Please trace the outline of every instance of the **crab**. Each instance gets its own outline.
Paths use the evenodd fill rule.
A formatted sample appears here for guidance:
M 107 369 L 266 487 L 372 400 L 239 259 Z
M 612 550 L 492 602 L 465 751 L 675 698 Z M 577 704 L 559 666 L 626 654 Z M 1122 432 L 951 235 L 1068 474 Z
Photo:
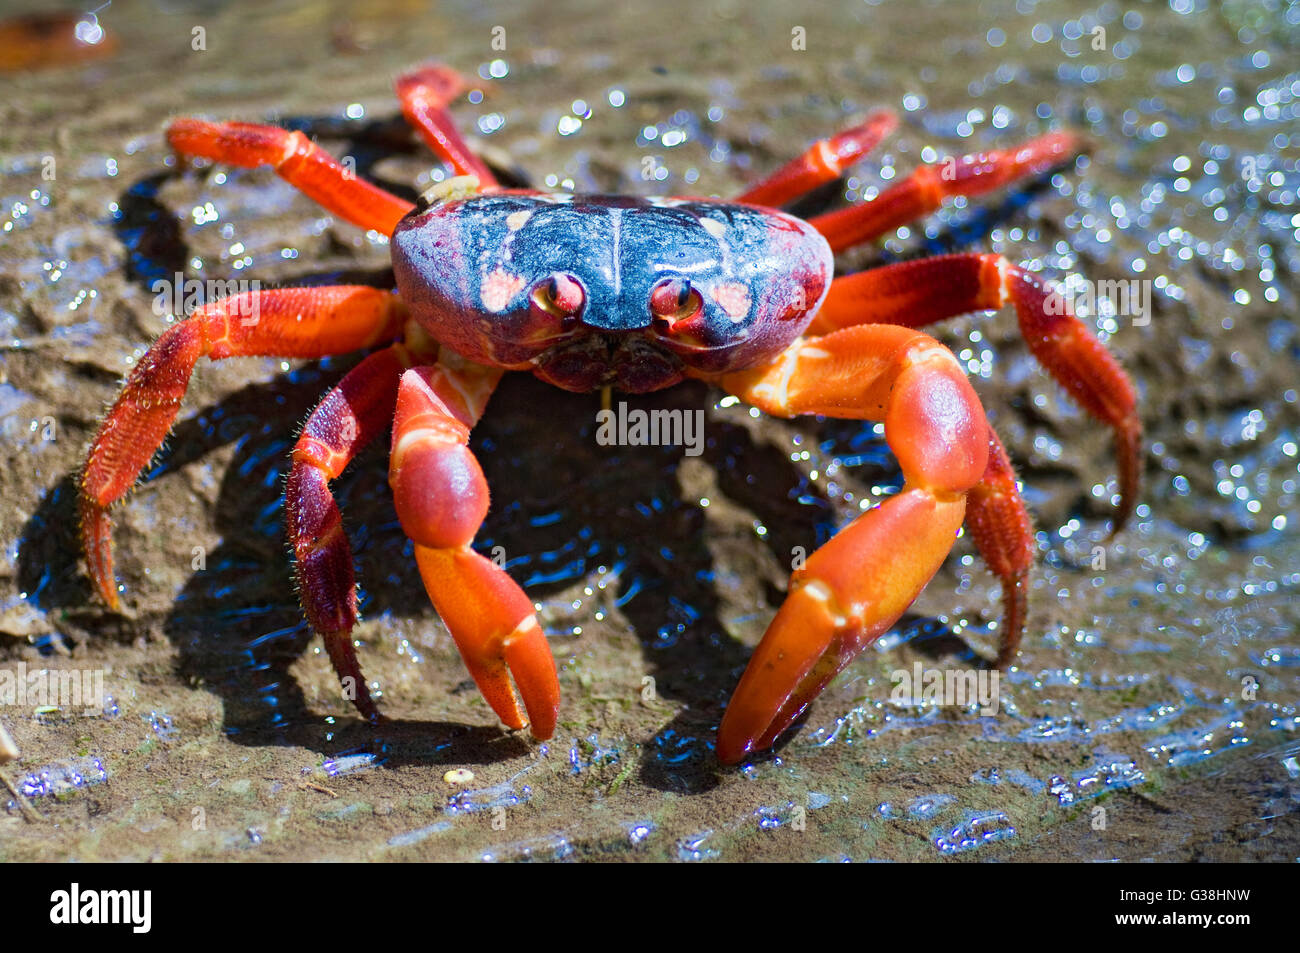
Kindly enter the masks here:
M 168 328 L 137 363 L 93 439 L 80 483 L 81 534 L 90 577 L 108 607 L 118 610 L 109 508 L 131 488 L 172 427 L 196 361 L 250 355 L 306 359 L 369 350 L 311 412 L 292 451 L 284 506 L 302 607 L 357 711 L 374 722 L 382 718 L 358 663 L 351 632 L 358 620 L 353 557 L 330 486 L 368 442 L 390 431 L 389 485 L 424 586 L 485 700 L 505 725 L 546 740 L 556 727 L 561 697 L 553 654 L 527 595 L 505 570 L 472 546 L 489 507 L 489 490 L 467 440 L 504 373 L 523 370 L 568 391 L 650 392 L 696 377 L 779 418 L 811 414 L 880 422 L 906 482 L 896 494 L 855 518 L 792 573 L 787 596 L 755 651 L 720 721 L 715 754 L 726 765 L 772 747 L 837 673 L 897 621 L 941 566 L 964 525 L 1003 590 L 998 667 L 1016 658 L 1026 618 L 1034 535 L 1011 462 L 955 356 L 921 328 L 963 314 L 1012 306 L 1029 349 L 1076 403 L 1115 434 L 1119 491 L 1113 533 L 1130 517 L 1138 489 L 1141 434 L 1135 390 L 1122 368 L 1062 297 L 1032 272 L 997 254 L 963 253 L 906 261 L 834 278 L 833 254 L 887 234 L 935 210 L 950 196 L 974 196 L 1063 165 L 1082 149 L 1069 132 L 1048 133 L 1019 146 L 921 166 L 872 200 L 803 220 L 778 208 L 837 177 L 894 129 L 897 119 L 886 110 L 815 144 L 732 200 L 583 195 L 505 188 L 457 132 L 447 109 L 467 86 L 451 67 L 431 63 L 402 75 L 395 86 L 405 117 L 454 175 L 412 204 L 359 178 L 301 133 L 264 125 L 178 118 L 165 133 L 175 154 L 246 167 L 267 166 L 341 219 L 389 237 L 396 292 L 368 286 L 294 287 L 250 292 L 210 302 Z

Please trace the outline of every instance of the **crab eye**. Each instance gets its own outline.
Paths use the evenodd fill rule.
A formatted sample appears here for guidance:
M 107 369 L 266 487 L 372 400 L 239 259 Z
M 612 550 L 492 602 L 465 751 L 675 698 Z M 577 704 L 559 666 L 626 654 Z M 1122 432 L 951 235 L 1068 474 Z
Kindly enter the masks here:
M 576 314 L 582 307 L 585 297 L 582 287 L 572 276 L 556 272 L 539 283 L 534 290 L 531 297 L 532 303 L 541 310 L 555 317 L 565 318 Z
M 703 302 L 699 293 L 693 289 L 689 280 L 684 277 L 666 278 L 657 284 L 651 292 L 650 301 L 651 311 L 655 317 L 671 324 L 693 317 L 702 309 Z

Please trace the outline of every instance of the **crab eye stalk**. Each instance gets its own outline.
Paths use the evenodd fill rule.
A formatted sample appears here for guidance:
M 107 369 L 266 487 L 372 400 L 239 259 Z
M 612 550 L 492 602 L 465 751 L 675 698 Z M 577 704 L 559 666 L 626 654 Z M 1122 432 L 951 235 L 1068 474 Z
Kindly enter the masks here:
M 537 284 L 530 299 L 534 307 L 554 317 L 565 319 L 574 317 L 584 304 L 585 294 L 582 287 L 572 276 L 561 273 L 555 273 Z
M 675 324 L 696 316 L 704 306 L 701 296 L 691 285 L 689 279 L 681 277 L 663 279 L 653 289 L 650 296 L 650 308 L 656 320 L 666 323 L 670 331 Z

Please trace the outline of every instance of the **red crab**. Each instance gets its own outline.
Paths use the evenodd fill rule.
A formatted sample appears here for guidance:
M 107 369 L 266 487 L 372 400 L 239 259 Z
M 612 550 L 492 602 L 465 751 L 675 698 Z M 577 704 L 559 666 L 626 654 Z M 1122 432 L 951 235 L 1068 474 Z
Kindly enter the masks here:
M 1033 545 L 1030 525 L 1008 457 L 954 355 L 918 328 L 968 312 L 1012 306 L 1034 355 L 1082 407 L 1114 430 L 1119 466 L 1118 531 L 1130 513 L 1138 486 L 1140 431 L 1134 388 L 1111 354 L 1039 278 L 998 255 L 973 253 L 914 260 L 833 279 L 832 253 L 878 237 L 936 209 L 947 196 L 976 195 L 1066 162 L 1078 149 L 1071 135 L 1054 132 L 1012 149 L 921 167 L 873 200 L 804 221 L 774 209 L 841 174 L 896 126 L 887 111 L 817 144 L 732 201 L 553 194 L 503 188 L 457 133 L 446 110 L 465 86 L 454 70 L 434 64 L 402 76 L 396 86 L 405 116 L 457 176 L 417 207 L 357 178 L 300 133 L 262 125 L 177 119 L 166 134 L 176 152 L 246 167 L 266 166 L 349 223 L 390 235 L 397 293 L 364 286 L 273 289 L 215 301 L 166 330 L 137 364 L 94 439 L 81 482 L 82 535 L 90 574 L 105 601 L 117 608 L 108 508 L 128 491 L 170 430 L 197 359 L 255 355 L 305 359 L 377 347 L 328 393 L 310 416 L 292 453 L 285 507 L 303 608 L 361 714 L 378 719 L 350 639 L 357 611 L 352 555 L 329 485 L 368 442 L 391 428 L 390 484 L 424 584 L 483 695 L 504 723 L 544 740 L 554 732 L 560 698 L 554 658 L 527 596 L 506 572 L 471 548 L 489 505 L 488 487 L 466 440 L 505 371 L 528 371 L 567 390 L 653 391 L 688 377 L 703 379 L 775 416 L 816 415 L 880 421 L 906 480 L 902 490 L 843 529 L 792 574 L 788 596 L 756 650 L 721 720 L 716 754 L 726 764 L 770 746 L 841 669 L 899 618 L 942 564 L 964 522 L 1003 589 L 1004 615 L 998 665 L 1015 658 L 1024 622 Z

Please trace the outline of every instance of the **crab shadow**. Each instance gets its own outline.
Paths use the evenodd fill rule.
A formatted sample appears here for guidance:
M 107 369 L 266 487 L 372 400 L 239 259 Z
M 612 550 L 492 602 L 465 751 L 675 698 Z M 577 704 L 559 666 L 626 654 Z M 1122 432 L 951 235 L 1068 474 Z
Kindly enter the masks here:
M 178 651 L 178 676 L 221 697 L 224 732 L 233 742 L 250 746 L 298 745 L 338 764 L 348 755 L 365 754 L 365 766 L 450 763 L 479 765 L 526 756 L 531 746 L 523 737 L 496 726 L 472 726 L 434 719 L 389 719 L 375 726 L 352 714 L 332 716 L 315 709 L 291 669 L 307 653 L 320 651 L 320 643 L 302 617 L 292 573 L 292 556 L 283 532 L 283 485 L 300 424 L 318 400 L 359 358 L 313 363 L 267 382 L 248 386 L 179 425 L 150 477 L 157 479 L 232 442 L 235 452 L 223 472 L 211 514 L 218 543 L 204 554 L 204 566 L 190 575 L 163 621 L 163 629 Z M 434 614 L 415 569 L 410 546 L 397 521 L 387 484 L 386 441 L 375 441 L 332 486 L 352 545 L 361 591 L 361 614 L 433 620 Z M 452 691 L 475 693 L 473 682 L 465 678 Z M 366 647 L 358 650 L 364 669 Z
M 726 699 L 749 658 L 750 649 L 725 631 L 717 587 L 725 584 L 710 548 L 704 510 L 684 492 L 678 474 L 683 450 L 677 447 L 604 447 L 595 440 L 597 396 L 562 393 L 526 375 L 507 375 L 471 441 L 493 490 L 494 506 L 476 544 L 484 553 L 503 546 L 511 573 L 538 602 L 552 599 L 605 565 L 614 581 L 609 596 L 641 644 L 645 672 L 679 713 L 647 738 L 639 772 L 646 783 L 662 790 L 698 792 L 718 783 L 711 743 Z M 181 470 L 233 444 L 210 510 L 216 544 L 204 552 L 162 618 L 162 630 L 177 650 L 177 677 L 221 697 L 225 735 L 241 745 L 299 745 L 330 760 L 365 751 L 378 763 L 483 763 L 519 757 L 530 749 L 526 739 L 496 727 L 474 727 L 437 720 L 388 721 L 375 727 L 350 714 L 330 719 L 314 708 L 290 669 L 319 644 L 301 617 L 282 527 L 283 480 L 298 427 L 323 392 L 355 362 L 355 358 L 312 363 L 241 389 L 181 419 L 145 482 L 173 480 Z M 721 494 L 769 528 L 768 539 L 755 543 L 775 557 L 809 540 L 814 524 L 819 540 L 833 532 L 831 505 L 807 494 L 808 485 L 783 451 L 738 426 L 711 421 L 703 459 Z M 392 510 L 382 441 L 365 452 L 333 485 L 356 558 L 363 614 L 435 621 L 405 538 Z M 96 606 L 77 557 L 75 473 L 52 487 L 24 530 L 18 564 L 20 584 L 48 611 L 57 607 L 71 624 L 94 637 L 127 640 L 138 634 L 138 623 Z M 693 412 L 717 397 L 704 385 L 690 383 L 656 394 L 625 398 L 635 407 Z M 582 653 L 596 636 L 559 634 L 550 626 L 557 655 Z M 120 567 L 147 586 L 124 543 Z M 779 584 L 767 584 L 765 599 L 773 608 L 784 597 Z M 572 713 L 586 703 L 569 689 L 563 705 Z M 640 680 L 626 686 L 629 699 L 640 693 Z M 453 691 L 477 691 L 466 677 Z M 135 497 L 126 506 L 158 506 Z M 168 532 L 186 533 L 178 522 Z
M 525 375 L 507 375 L 470 441 L 492 490 L 494 505 L 474 545 L 486 555 L 499 546 L 509 555 L 507 569 L 535 601 L 548 604 L 605 565 L 615 579 L 610 596 L 642 646 L 645 674 L 654 677 L 659 696 L 679 703 L 684 713 L 649 741 L 658 749 L 679 747 L 688 732 L 693 746 L 691 778 L 716 771 L 710 748 L 722 703 L 750 651 L 722 633 L 703 516 L 698 504 L 684 502 L 676 476 L 680 447 L 600 447 L 594 436 L 598 395 L 568 395 Z M 282 524 L 282 490 L 289 454 L 299 423 L 347 365 L 337 361 L 246 387 L 179 425 L 149 478 L 159 479 L 233 441 L 211 512 L 218 544 L 205 553 L 205 567 L 189 576 L 162 625 L 178 651 L 180 677 L 221 696 L 225 733 L 238 744 L 297 744 L 331 759 L 362 751 L 392 766 L 406 762 L 475 764 L 521 756 L 531 743 L 498 727 L 471 728 L 440 721 L 387 721 L 375 727 L 350 714 L 328 719 L 314 708 L 290 670 L 303 655 L 320 649 L 298 606 Z M 381 440 L 332 484 L 354 552 L 363 616 L 438 622 L 417 574 L 410 544 L 396 520 L 387 483 L 386 448 Z M 631 400 L 640 406 L 693 411 L 703 406 L 708 390 L 697 384 Z M 590 709 L 568 686 L 555 745 L 594 730 L 575 711 Z M 554 620 L 548 627 L 558 657 L 583 652 L 597 635 L 571 636 Z M 669 752 L 675 769 L 662 777 L 662 787 L 681 790 L 683 765 Z M 453 693 L 477 693 L 472 681 L 462 676 Z M 640 680 L 627 686 L 629 699 L 640 691 Z M 358 652 L 365 669 L 367 648 Z

